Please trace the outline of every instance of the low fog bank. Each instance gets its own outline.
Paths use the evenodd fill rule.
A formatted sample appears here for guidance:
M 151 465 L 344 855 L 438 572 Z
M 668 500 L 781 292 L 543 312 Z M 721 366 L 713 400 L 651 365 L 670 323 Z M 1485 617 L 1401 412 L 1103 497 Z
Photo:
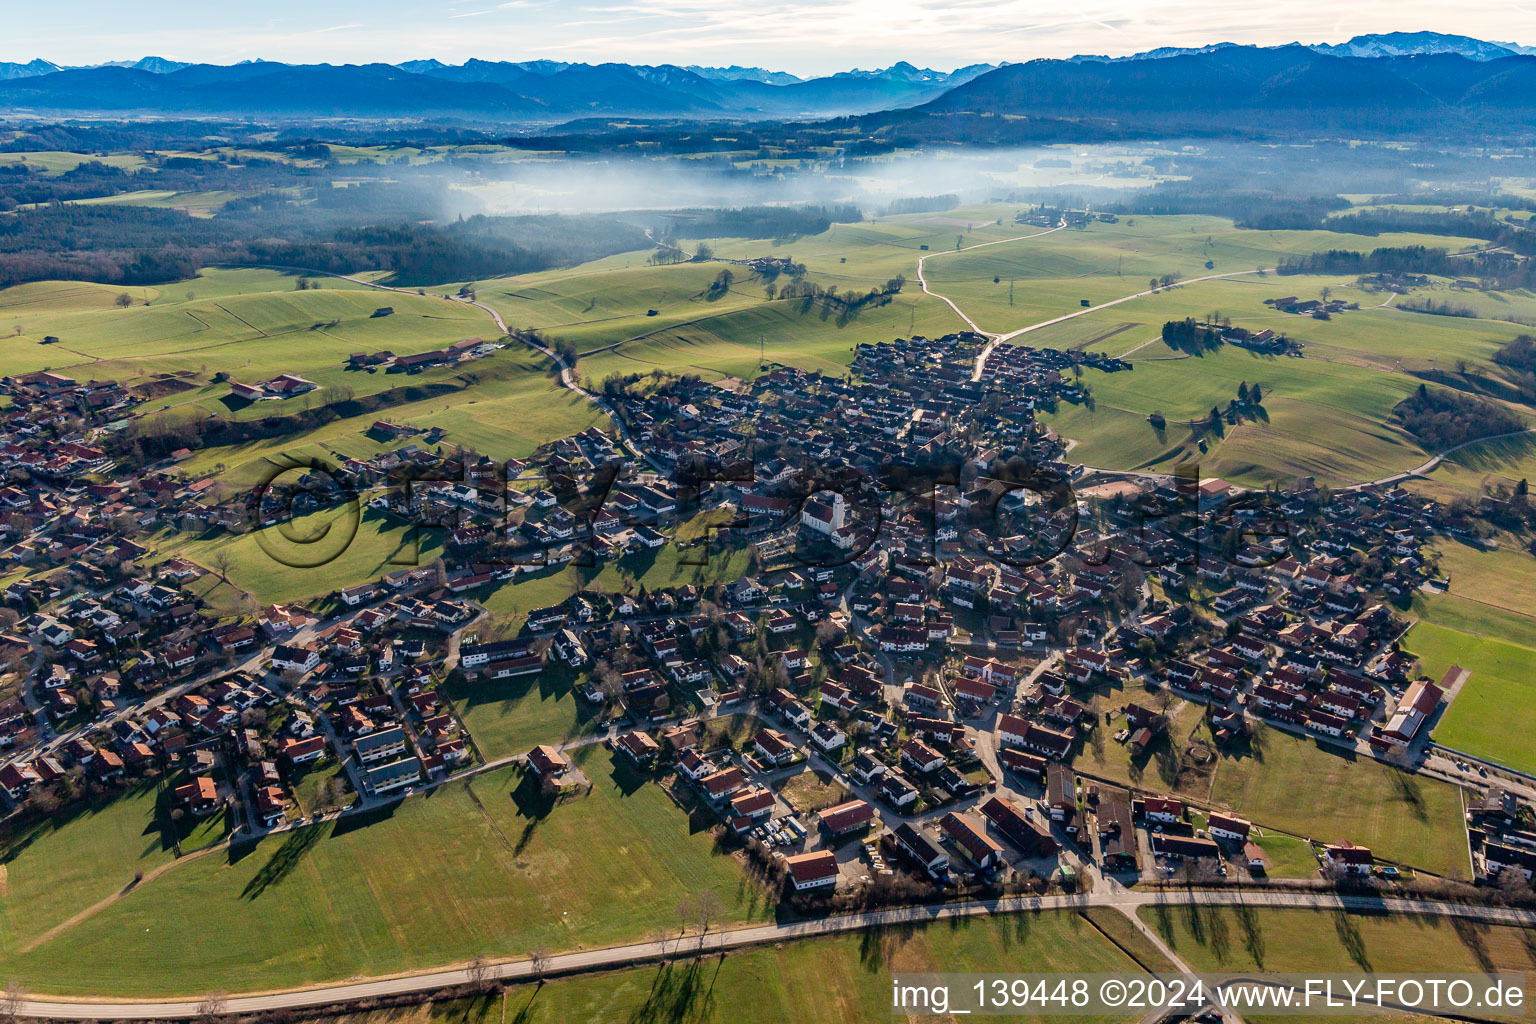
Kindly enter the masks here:
M 856 204 L 868 215 L 881 215 L 901 200 L 951 194 L 961 202 L 1018 199 L 1064 188 L 1109 197 L 1150 186 L 1160 180 L 1154 152 L 1107 146 L 1066 149 L 1045 147 L 1002 151 L 958 149 L 866 159 L 839 157 L 825 161 L 784 163 L 771 160 L 735 160 L 684 157 L 584 159 L 532 159 L 474 171 L 449 183 L 444 202 L 447 215 L 479 213 L 494 216 L 607 213 L 630 210 L 811 204 Z

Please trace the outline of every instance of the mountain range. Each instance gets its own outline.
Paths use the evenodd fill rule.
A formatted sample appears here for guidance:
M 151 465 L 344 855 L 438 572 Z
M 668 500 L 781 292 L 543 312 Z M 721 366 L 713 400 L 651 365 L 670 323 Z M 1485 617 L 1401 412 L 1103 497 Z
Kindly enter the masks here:
M 260 117 L 450 118 L 478 122 L 552 123 L 599 115 L 684 120 L 806 118 L 889 113 L 886 122 L 919 122 L 939 114 L 1020 115 L 1168 131 L 1306 125 L 1323 128 L 1398 133 L 1461 123 L 1529 128 L 1536 109 L 1536 54 L 1524 47 L 1422 31 L 1358 36 L 1345 43 L 1259 47 L 1222 43 L 1196 48 L 1161 48 L 1122 58 L 1084 57 L 1001 65 L 976 64 L 945 73 L 901 62 L 883 70 L 853 70 L 809 80 L 761 68 L 469 60 L 456 66 L 430 59 L 397 64 L 299 65 L 257 60 L 232 65 L 188 64 L 156 57 L 84 68 L 63 68 L 43 60 L 0 66 L 0 112 L 249 116 Z
M 756 68 L 685 68 L 674 65 L 583 64 L 552 61 L 507 62 L 472 59 L 456 66 L 424 59 L 397 65 L 297 65 L 253 60 L 233 65 L 185 64 L 148 56 L 137 62 L 117 62 L 86 68 L 63 68 L 39 59 L 26 64 L 0 64 L 0 107 L 51 112 L 92 112 L 391 117 L 452 116 L 477 119 L 545 121 L 595 115 L 716 117 L 729 116 L 790 117 L 855 114 L 921 103 L 994 68 L 982 63 L 947 73 L 903 63 L 875 71 L 855 70 L 809 80 Z
M 960 113 L 1062 119 L 1161 134 L 1242 130 L 1307 130 L 1399 135 L 1467 127 L 1506 128 L 1528 135 L 1536 107 L 1536 56 L 1517 54 L 1476 60 L 1455 52 L 1373 57 L 1336 56 L 1295 44 L 1270 48 L 1227 46 L 1151 59 L 1120 61 L 1038 61 L 999 68 L 903 114 L 911 121 L 933 117 L 951 120 Z
M 1382 33 L 1359 35 L 1341 44 L 1308 44 L 1305 48 L 1331 56 L 1368 58 L 1444 54 L 1457 54 L 1475 60 L 1490 60 L 1522 54 L 1536 54 L 1536 48 L 1511 43 L 1491 42 L 1460 35 L 1422 31 Z M 1110 62 L 1146 60 L 1213 52 L 1239 46 L 1229 41 L 1189 48 L 1162 47 L 1123 57 L 1111 57 L 1103 55 L 1081 55 L 1070 59 L 1077 62 L 1091 61 Z M 1287 46 L 1299 46 L 1303 44 L 1293 43 Z

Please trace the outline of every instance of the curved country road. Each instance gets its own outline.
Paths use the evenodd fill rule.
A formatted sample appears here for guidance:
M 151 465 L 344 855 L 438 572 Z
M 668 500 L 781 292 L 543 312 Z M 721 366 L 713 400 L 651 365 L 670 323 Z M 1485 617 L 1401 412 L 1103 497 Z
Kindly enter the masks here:
M 1536 927 L 1536 912 L 1424 900 L 1341 895 L 1331 893 L 1236 890 L 1175 890 L 1133 891 L 1116 888 L 1106 892 L 1071 896 L 1026 897 L 891 909 L 782 924 L 761 925 L 655 941 L 550 956 L 538 972 L 528 959 L 490 965 L 489 976 L 509 981 L 627 965 L 858 930 L 929 923 L 960 918 L 1096 908 L 1111 908 L 1135 920 L 1137 910 L 1153 906 L 1232 905 L 1260 908 L 1369 911 L 1429 917 L 1458 918 L 1490 924 Z M 431 991 L 471 983 L 470 969 L 459 968 L 316 988 L 232 997 L 223 1002 L 221 1012 L 230 1014 L 301 1008 Z M 202 1000 L 98 1001 L 28 998 L 22 1001 L 18 1015 L 64 1019 L 120 1020 L 194 1017 L 203 1013 Z
M 947 255 L 969 252 L 982 248 L 1035 238 L 1062 230 L 1065 226 L 1060 224 L 1055 227 L 1027 235 L 1011 237 L 964 247 L 953 250 L 944 250 L 917 257 L 917 279 L 923 292 L 942 301 L 976 333 L 996 338 L 995 334 L 983 330 L 951 299 L 931 289 L 925 277 L 925 265 L 928 260 Z
M 623 443 L 658 472 L 664 472 L 664 468 L 634 442 L 623 422 L 602 396 L 584 389 L 577 380 L 575 368 L 554 350 L 527 338 L 519 338 L 526 346 L 548 357 L 559 368 L 559 381 L 562 386 L 599 407 L 609 418 Z M 285 271 L 296 271 L 314 276 L 331 277 L 374 289 L 417 296 L 435 297 L 421 289 L 386 285 L 348 274 L 286 265 L 260 264 L 224 265 L 225 266 L 255 267 Z M 443 295 L 444 300 L 473 306 L 487 313 L 503 336 L 511 337 L 511 333 L 500 313 L 492 307 L 477 300 Z
M 991 341 L 978 353 L 972 377 L 973 381 L 980 381 L 986 360 L 996 346 L 1010 341 L 1023 335 L 1127 302 L 1157 294 L 1165 288 L 1144 290 L 1073 311 L 1064 315 L 1029 325 L 1004 334 L 989 334 Z M 1260 268 L 1253 270 L 1208 275 L 1176 282 L 1169 287 L 1275 272 L 1273 268 Z

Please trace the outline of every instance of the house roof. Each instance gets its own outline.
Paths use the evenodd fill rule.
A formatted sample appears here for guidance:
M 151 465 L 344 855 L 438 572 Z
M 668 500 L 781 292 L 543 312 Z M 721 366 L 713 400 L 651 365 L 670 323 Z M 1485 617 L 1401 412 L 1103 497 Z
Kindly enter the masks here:
M 822 850 L 789 857 L 784 862 L 791 878 L 798 884 L 803 884 L 837 876 L 838 868 L 835 855 L 831 851 Z

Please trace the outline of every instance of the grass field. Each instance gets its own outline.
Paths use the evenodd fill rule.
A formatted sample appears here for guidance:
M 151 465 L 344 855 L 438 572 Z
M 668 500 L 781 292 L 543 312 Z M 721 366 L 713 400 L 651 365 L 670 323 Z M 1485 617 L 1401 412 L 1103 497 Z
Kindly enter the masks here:
M 292 522 L 241 534 L 220 533 L 203 535 L 165 531 L 150 539 L 157 552 L 180 554 L 207 568 L 215 568 L 221 556 L 230 559 L 228 581 L 262 604 L 301 601 L 406 568 L 426 564 L 438 555 L 443 531 L 411 527 L 402 520 L 370 511 L 345 507 L 297 516 Z
M 723 377 L 754 378 L 763 362 L 775 362 L 842 377 L 857 345 L 916 335 L 939 336 L 963 329 L 965 325 L 939 300 L 922 295 L 911 286 L 888 305 L 864 310 L 846 322 L 800 300 L 780 300 L 762 303 L 657 332 L 583 359 L 580 364 L 582 376 L 599 381 L 609 373 L 644 374 L 656 369 L 678 374 L 696 374 L 710 380 Z
M 534 328 L 574 342 L 583 352 L 632 337 L 765 302 L 764 287 L 747 279 L 743 269 L 731 268 L 737 279 L 726 292 L 712 296 L 710 286 L 724 267 L 711 263 L 645 266 L 643 252 L 605 259 L 569 269 L 475 283 L 478 299 L 496 308 L 511 326 Z
M 662 793 L 594 747 L 577 758 L 594 791 L 553 806 L 511 769 L 494 772 L 383 809 L 187 861 L 26 953 L 7 949 L 7 969 L 31 991 L 139 995 L 283 987 L 366 974 L 389 973 L 468 959 L 477 954 L 514 957 L 542 945 L 556 951 L 636 939 L 676 923 L 678 899 L 711 891 L 721 904 L 721 923 L 765 917 L 771 902 L 732 857 L 714 853 L 712 840 Z M 68 868 L 91 880 L 82 896 L 53 900 L 52 921 L 30 911 L 21 934 L 32 934 L 122 886 L 126 863 L 96 841 Z M 204 928 L 187 925 L 187 908 L 196 906 L 200 919 L 243 922 L 211 943 Z M 26 853 L 52 865 L 72 850 L 42 839 Z M 15 931 L 8 928 L 0 943 L 16 944 Z M 78 970 L 83 958 L 90 958 L 91 972 Z
M 551 380 L 542 357 L 514 347 L 469 364 L 410 375 L 347 371 L 341 368 L 350 352 L 386 350 L 401 354 L 430 350 L 467 337 L 495 337 L 495 328 L 481 310 L 436 298 L 372 291 L 355 284 L 324 278 L 321 290 L 293 291 L 294 276 L 266 270 L 208 271 L 195 280 L 155 289 L 127 289 L 137 304 L 123 310 L 114 305 L 121 288 L 65 283 L 26 285 L 0 292 L 0 322 L 22 332 L 0 343 L 0 372 L 13 373 L 48 368 L 80 377 L 115 378 L 133 385 L 160 374 L 181 374 L 189 388 L 146 404 L 143 413 L 174 420 L 243 419 L 286 415 L 348 395 L 359 398 L 394 389 L 393 405 L 266 441 L 202 450 L 186 467 L 190 472 L 215 471 L 236 486 L 250 486 L 268 467 L 268 460 L 285 452 L 334 458 L 340 446 L 350 455 L 369 455 L 384 445 L 355 443 L 374 420 L 384 417 L 406 424 L 446 428 L 451 440 L 499 458 L 526 456 L 542 443 L 604 421 L 601 413 Z M 290 400 L 249 404 L 230 400 L 228 384 L 211 382 L 217 372 L 251 383 L 284 372 L 313 380 L 322 390 Z M 373 310 L 388 305 L 395 314 L 376 318 Z M 40 344 L 46 334 L 60 338 L 57 345 Z
M 1479 602 L 1446 594 L 1420 592 L 1414 596 L 1412 611 L 1420 620 L 1474 635 L 1504 640 L 1528 647 L 1536 648 L 1536 619 Z
M 1068 456 L 1074 461 L 1103 468 L 1130 469 L 1164 466 L 1176 447 L 1194 458 L 1188 421 L 1205 417 L 1213 406 L 1225 407 L 1243 383 L 1262 386 L 1265 417 L 1228 428 L 1200 461 L 1211 473 L 1245 485 L 1310 476 L 1327 483 L 1373 479 L 1424 462 L 1424 452 L 1407 434 L 1386 424 L 1393 406 L 1416 386 L 1408 379 L 1371 368 L 1310 358 L 1292 359 L 1263 357 L 1229 346 L 1199 357 L 1133 359 L 1134 370 L 1114 373 L 1086 370 L 1084 380 L 1092 387 L 1093 408 L 1067 407 L 1046 421 L 1065 436 L 1083 441 Z M 1167 430 L 1160 435 L 1145 419 L 1155 411 L 1167 419 Z
M 1319 863 L 1310 843 L 1284 834 L 1272 832 L 1254 838 L 1256 843 L 1263 849 L 1267 858 L 1266 876 L 1273 878 L 1312 878 L 1317 876 Z
M 3 962 L 75 913 L 133 888 L 136 872 L 147 875 L 174 862 L 173 839 L 165 831 L 170 823 L 158 814 L 158 793 L 154 786 L 146 786 L 99 806 L 49 817 L 30 830 L 0 839 L 0 958 Z M 216 814 L 190 830 L 182 842 L 188 852 L 220 838 L 225 818 Z
M 38 169 L 50 175 L 63 174 L 87 162 L 99 162 L 131 172 L 146 165 L 141 155 L 130 153 L 102 155 L 62 151 L 27 151 L 0 153 L 0 165 L 21 164 Z
M 784 780 L 779 789 L 780 795 L 800 813 L 810 813 L 842 803 L 849 798 L 849 792 L 835 780 L 807 767 L 807 769 Z
M 1454 786 L 1400 772 L 1373 760 L 1345 758 L 1309 740 L 1266 727 L 1256 750 L 1250 756 L 1221 758 L 1215 773 L 1210 800 L 1254 821 L 1296 835 L 1327 842 L 1346 840 L 1370 847 L 1377 856 L 1443 875 L 1470 873 L 1460 799 Z
M 381 450 L 423 441 L 414 435 L 388 443 L 368 433 L 372 424 L 380 418 L 426 430 L 438 426 L 448 431 L 448 442 L 465 445 L 493 458 L 528 457 L 539 445 L 593 426 L 607 426 L 607 418 L 596 407 L 558 385 L 545 370 L 541 357 L 522 349 L 506 349 L 472 365 L 473 379 L 449 378 L 447 382 L 457 389 L 446 394 L 403 401 L 386 409 L 337 419 L 314 428 L 269 439 L 202 449 L 181 466 L 188 474 L 211 473 L 222 483 L 237 488 L 251 488 L 276 466 L 317 457 L 334 464 L 347 457 L 367 458 Z
M 1419 383 L 1412 373 L 1449 369 L 1465 360 L 1470 373 L 1501 377 L 1489 359 L 1496 348 L 1523 329 L 1504 322 L 1418 315 L 1382 306 L 1382 298 L 1352 289 L 1348 280 L 1311 276 L 1247 276 L 1183 285 L 1102 309 L 1022 335 L 1017 343 L 1040 347 L 1085 348 L 1131 359 L 1135 370 L 1110 375 L 1090 370 L 1083 377 L 1094 393 L 1090 407 L 1063 406 L 1046 418 L 1061 434 L 1078 442 L 1071 457 L 1085 464 L 1116 469 L 1158 469 L 1198 454 L 1186 422 L 1228 402 L 1241 381 L 1265 387 L 1264 417 L 1228 429 L 1199 460 L 1213 472 L 1247 485 L 1310 476 L 1326 483 L 1358 482 L 1410 468 L 1424 460 L 1416 442 L 1388 422 L 1391 407 Z M 1008 322 L 989 325 L 1018 327 L 1076 310 L 1082 298 L 1099 303 L 1146 288 L 1144 278 L 1104 277 L 1086 270 L 1080 279 L 1015 280 Z M 1282 331 L 1303 344 L 1303 358 L 1264 357 L 1230 346 L 1194 357 L 1174 352 L 1158 336 L 1163 322 L 1190 316 L 1202 319 L 1216 314 L 1241 327 Z M 1275 312 L 1263 300 L 1285 294 L 1317 296 L 1326 286 L 1335 297 L 1362 305 L 1325 321 Z M 990 292 L 958 298 L 968 313 L 1004 302 L 1009 279 L 993 285 L 989 276 L 971 288 Z M 1154 410 L 1167 416 L 1167 430 L 1156 432 L 1145 419 Z M 1063 231 L 1016 247 L 1057 245 Z M 956 298 L 955 288 L 935 282 L 939 291 Z M 999 246 L 976 254 L 1006 253 L 1011 246 Z
M 1179 756 L 1191 739 L 1209 743 L 1210 738 L 1198 706 L 1186 703 L 1171 710 L 1170 745 L 1159 744 L 1138 757 L 1106 735 L 1102 752 L 1090 744 L 1077 756 L 1073 767 L 1096 777 L 1148 792 L 1179 794 L 1198 804 L 1227 808 L 1269 829 L 1326 842 L 1345 839 L 1371 847 L 1380 856 L 1442 874 L 1468 869 L 1460 800 L 1453 786 L 1409 775 L 1370 759 L 1347 759 L 1311 740 L 1263 727 L 1252 749 L 1220 754 L 1213 773 L 1181 773 Z M 1152 700 L 1139 691 L 1095 697 L 1094 708 L 1099 711 L 1136 699 L 1146 707 Z
M 520 754 L 539 744 L 558 744 L 595 731 L 600 708 L 581 699 L 573 690 L 588 677 L 574 673 L 550 661 L 538 675 L 501 680 L 471 680 L 454 683 L 447 691 L 482 755 L 488 760 Z
M 1489 926 L 1431 918 L 1322 911 L 1167 906 L 1144 908 L 1140 915 L 1195 970 L 1300 972 L 1329 971 L 1479 973 L 1498 970 L 1527 972 L 1536 966 L 1536 935 L 1527 930 L 1503 926 Z
M 929 259 L 925 265 L 933 288 L 958 302 L 985 330 L 1006 331 L 1078 309 L 1082 298 L 1096 304 L 1146 289 L 1149 278 L 1174 273 L 1186 279 L 1273 267 L 1281 258 L 1329 249 L 1370 250 L 1383 245 L 1423 245 L 1454 250 L 1476 244 L 1475 240 L 1409 235 L 1366 237 L 1318 231 L 1256 231 L 1235 228 L 1229 220 L 1207 216 L 1125 217 L 1115 224 L 1093 223 L 1083 229 L 1065 229 L 1050 234 Z M 1037 229 L 1014 227 L 1010 234 L 1021 235 Z M 1014 282 L 1012 307 L 1008 303 L 1009 281 Z M 1287 287 L 1270 276 L 1273 288 Z
M 1454 453 L 1428 474 L 1426 479 L 1413 481 L 1409 486 L 1418 492 L 1445 502 L 1470 494 L 1477 495 L 1493 484 L 1512 489 L 1520 479 L 1536 478 L 1536 435 L 1527 435 L 1484 442 Z
M 1453 664 L 1469 670 L 1471 675 L 1438 723 L 1433 734 L 1436 742 L 1528 772 L 1536 771 L 1536 748 L 1532 742 L 1536 727 L 1536 649 L 1485 636 L 1481 637 L 1421 621 L 1409 633 L 1403 646 L 1419 658 L 1425 673 L 1438 680 Z
M 347 1015 L 337 1024 L 498 1024 L 502 1018 L 522 1024 L 605 1024 L 612 1022 L 676 1021 L 691 1024 L 839 1024 L 891 1018 L 890 973 L 897 971 L 1011 972 L 1018 971 L 1107 971 L 1140 974 L 1140 967 L 1093 926 L 1098 924 L 1133 951 L 1141 962 L 1160 968 L 1165 965 L 1153 946 L 1116 913 L 1093 911 L 1086 918 L 1067 912 L 965 920 L 953 925 L 928 925 L 799 941 L 696 960 L 555 979 L 541 986 L 516 986 L 507 992 L 504 1006 L 499 995 L 409 1009 Z M 901 1021 L 949 1019 L 904 1014 Z
M 1450 539 L 1439 540 L 1432 549 L 1439 557 L 1440 574 L 1450 579 L 1449 595 L 1466 601 L 1472 601 L 1517 614 L 1528 615 L 1532 612 L 1531 595 L 1536 592 L 1536 558 L 1526 551 L 1521 538 L 1505 534 L 1498 536 L 1499 548 L 1486 550 Z

